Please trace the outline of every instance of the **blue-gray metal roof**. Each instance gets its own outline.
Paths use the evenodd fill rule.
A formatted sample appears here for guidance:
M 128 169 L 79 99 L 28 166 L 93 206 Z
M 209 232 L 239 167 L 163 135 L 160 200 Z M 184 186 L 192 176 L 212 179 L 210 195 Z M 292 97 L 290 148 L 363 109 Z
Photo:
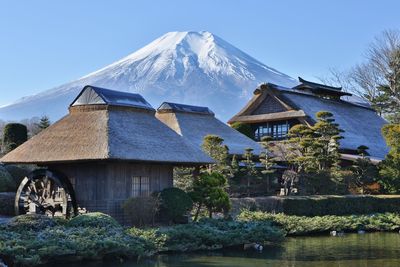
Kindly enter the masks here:
M 172 111 L 185 112 L 194 113 L 205 114 L 214 115 L 214 114 L 208 107 L 196 106 L 167 102 L 163 102 L 157 110 L 158 111 Z
M 80 93 L 71 104 L 70 106 L 89 105 L 96 105 L 101 104 L 117 106 L 127 106 L 146 109 L 155 110 L 140 94 L 130 93 L 112 90 L 93 86 L 87 85 L 82 90 Z

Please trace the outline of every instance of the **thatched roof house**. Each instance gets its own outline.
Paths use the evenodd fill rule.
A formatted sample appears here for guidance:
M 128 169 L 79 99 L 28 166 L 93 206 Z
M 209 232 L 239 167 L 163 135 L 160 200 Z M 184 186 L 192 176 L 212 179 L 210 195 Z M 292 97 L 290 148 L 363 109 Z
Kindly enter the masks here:
M 33 163 L 37 164 L 102 160 L 121 160 L 125 161 L 170 163 L 185 164 L 201 164 L 209 162 L 210 158 L 204 154 L 201 150 L 182 138 L 168 127 L 155 118 L 155 111 L 151 106 L 141 95 L 108 90 L 87 85 L 69 107 L 69 114 L 3 157 L 1 161 L 5 163 Z
M 255 133 L 256 138 L 260 139 L 267 134 L 277 140 L 285 139 L 290 128 L 294 125 L 300 123 L 312 125 L 316 122 L 315 114 L 319 111 L 328 111 L 332 113 L 336 121 L 344 131 L 343 135 L 344 139 L 340 140 L 342 153 L 345 154 L 355 154 L 358 146 L 365 145 L 369 147 L 368 151 L 371 157 L 382 160 L 388 151 L 386 144 L 381 134 L 381 127 L 386 124 L 386 121 L 376 114 L 367 102 L 347 92 L 343 92 L 341 88 L 333 87 L 307 81 L 299 77 L 300 85 L 293 88 L 286 88 L 272 84 L 264 84 L 258 87 L 254 92 L 254 96 L 240 112 L 230 119 L 228 123 L 241 122 L 246 123 L 251 125 Z
M 143 196 L 172 186 L 174 166 L 188 165 L 193 166 L 214 162 L 206 154 L 161 122 L 155 116 L 155 111 L 147 101 L 140 95 L 120 92 L 86 85 L 69 107 L 69 114 L 0 159 L 1 162 L 23 164 L 31 163 L 44 166 L 63 174 L 73 186 L 78 204 L 90 211 L 99 211 L 107 213 L 124 222 L 124 218 L 121 208 L 121 203 L 129 197 Z
M 165 102 L 157 109 L 156 117 L 165 124 L 194 145 L 200 148 L 206 135 L 217 135 L 224 139 L 224 144 L 228 146 L 230 154 L 243 154 L 246 148 L 250 148 L 254 149 L 253 153 L 259 155 L 262 151 L 261 145 L 217 119 L 212 111 L 205 107 L 194 106 Z

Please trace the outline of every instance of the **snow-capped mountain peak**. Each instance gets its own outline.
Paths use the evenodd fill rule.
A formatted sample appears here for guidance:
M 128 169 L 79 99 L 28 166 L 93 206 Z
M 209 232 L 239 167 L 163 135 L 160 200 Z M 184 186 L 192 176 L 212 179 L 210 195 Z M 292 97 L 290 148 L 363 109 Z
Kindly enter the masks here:
M 276 70 L 265 65 L 212 33 L 205 31 L 188 31 L 186 32 L 171 32 L 167 33 L 135 52 L 103 68 L 89 74 L 77 80 L 33 96 L 27 97 L 0 109 L 0 119 L 17 119 L 28 118 L 33 116 L 48 115 L 54 120 L 66 113 L 68 105 L 84 85 L 89 84 L 124 91 L 141 93 L 155 108 L 163 101 L 177 102 L 198 105 L 209 106 L 224 121 L 238 111 L 251 96 L 253 90 L 259 83 L 270 82 L 284 86 L 291 87 L 297 84 L 296 80 Z

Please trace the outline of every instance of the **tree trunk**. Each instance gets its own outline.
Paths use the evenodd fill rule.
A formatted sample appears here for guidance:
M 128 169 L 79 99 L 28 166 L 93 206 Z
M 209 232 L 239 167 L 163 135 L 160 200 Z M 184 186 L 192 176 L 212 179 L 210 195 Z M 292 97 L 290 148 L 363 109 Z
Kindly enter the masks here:
M 201 208 L 202 204 L 200 202 L 199 204 L 196 211 L 194 219 L 194 221 L 197 221 Z

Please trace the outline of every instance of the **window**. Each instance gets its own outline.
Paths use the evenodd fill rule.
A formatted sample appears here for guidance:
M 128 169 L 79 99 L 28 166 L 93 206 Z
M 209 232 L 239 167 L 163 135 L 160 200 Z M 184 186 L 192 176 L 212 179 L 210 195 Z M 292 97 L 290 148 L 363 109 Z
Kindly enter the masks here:
M 261 125 L 257 127 L 255 132 L 255 136 L 257 140 L 261 140 L 263 136 L 271 136 L 272 138 L 276 140 L 285 139 L 287 136 L 290 126 L 287 120 L 283 122 L 279 122 L 267 123 L 263 125 Z
M 149 177 L 135 176 L 136 177 L 132 177 L 132 189 L 131 191 L 132 197 L 144 196 L 148 196 L 150 193 L 150 181 Z

